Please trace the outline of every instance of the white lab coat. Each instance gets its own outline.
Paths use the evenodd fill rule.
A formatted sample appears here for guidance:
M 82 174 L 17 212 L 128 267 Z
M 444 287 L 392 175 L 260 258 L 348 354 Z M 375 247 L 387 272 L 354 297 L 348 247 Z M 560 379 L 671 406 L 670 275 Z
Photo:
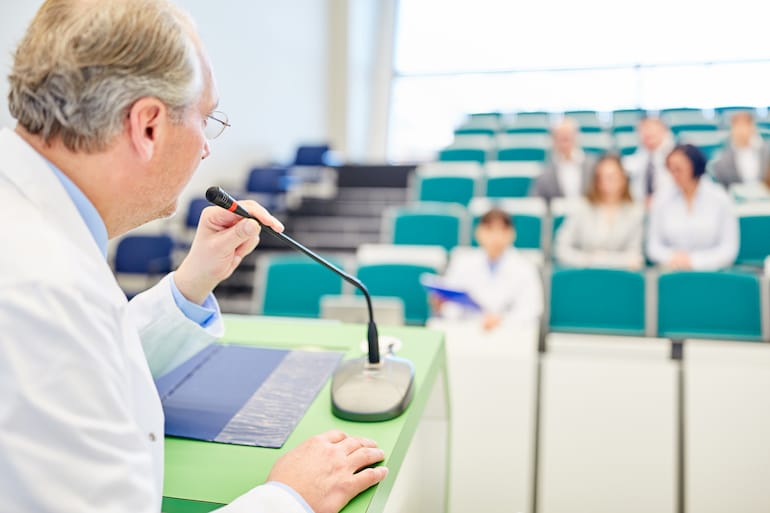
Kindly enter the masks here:
M 445 283 L 451 287 L 466 291 L 481 308 L 484 314 L 491 313 L 501 315 L 505 323 L 530 324 L 538 320 L 543 311 L 543 294 L 541 277 L 537 266 L 514 249 L 509 250 L 503 255 L 494 272 L 491 270 L 486 253 L 482 250 L 455 252 L 452 256 L 444 278 Z M 472 316 L 468 310 L 461 312 L 453 303 L 446 303 L 442 308 L 442 314 L 449 318 L 457 318 L 461 316 Z
M 163 412 L 150 370 L 163 373 L 224 333 L 220 318 L 205 330 L 185 317 L 173 301 L 168 277 L 128 304 L 104 258 L 70 198 L 46 162 L 14 132 L 3 128 L 0 132 L 0 214 L 3 244 L 0 250 L 0 477 L 0 503 L 4 512 L 44 512 L 156 513 L 160 511 L 163 476 Z M 277 485 L 259 486 L 222 510 L 227 512 L 306 511 L 290 492 Z

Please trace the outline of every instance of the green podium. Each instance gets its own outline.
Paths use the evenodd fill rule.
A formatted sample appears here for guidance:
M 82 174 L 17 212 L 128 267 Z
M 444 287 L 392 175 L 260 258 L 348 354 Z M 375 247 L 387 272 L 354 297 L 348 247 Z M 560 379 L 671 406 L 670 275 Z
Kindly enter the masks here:
M 403 415 L 390 421 L 371 423 L 358 423 L 341 420 L 332 415 L 329 382 L 325 385 L 281 450 L 212 443 L 169 437 L 165 441 L 165 473 L 162 511 L 166 513 L 195 513 L 212 511 L 265 481 L 272 465 L 281 455 L 311 436 L 333 429 L 340 429 L 353 436 L 363 436 L 376 440 L 387 456 L 384 463 L 390 471 L 386 480 L 353 499 L 343 511 L 347 513 L 412 511 L 444 513 L 447 509 L 447 470 L 449 466 L 449 415 L 443 333 L 412 327 L 380 327 L 381 334 L 398 338 L 403 344 L 397 355 L 411 360 L 415 367 L 415 394 L 411 405 Z M 225 316 L 226 332 L 222 342 L 285 349 L 344 351 L 346 359 L 362 355 L 360 343 L 365 337 L 365 326 L 322 321 L 244 316 Z

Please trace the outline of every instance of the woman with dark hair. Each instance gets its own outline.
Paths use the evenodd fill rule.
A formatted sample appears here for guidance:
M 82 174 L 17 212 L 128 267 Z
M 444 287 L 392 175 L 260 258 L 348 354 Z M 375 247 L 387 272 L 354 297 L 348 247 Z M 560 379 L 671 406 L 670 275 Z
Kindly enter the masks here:
M 666 162 L 676 186 L 662 192 L 654 197 L 651 209 L 647 246 L 648 257 L 652 262 L 673 270 L 715 270 L 725 268 L 733 264 L 738 253 L 739 237 L 738 221 L 732 209 L 731 200 L 723 188 L 713 182 L 707 176 L 704 180 L 706 158 L 696 146 L 686 144 L 677 146 L 668 156 Z
M 607 153 L 596 163 L 585 200 L 567 217 L 556 238 L 555 253 L 557 261 L 564 265 L 579 267 L 604 267 L 638 269 L 643 266 L 642 244 L 644 221 L 644 211 L 641 205 L 632 201 L 629 189 L 629 180 L 618 157 Z

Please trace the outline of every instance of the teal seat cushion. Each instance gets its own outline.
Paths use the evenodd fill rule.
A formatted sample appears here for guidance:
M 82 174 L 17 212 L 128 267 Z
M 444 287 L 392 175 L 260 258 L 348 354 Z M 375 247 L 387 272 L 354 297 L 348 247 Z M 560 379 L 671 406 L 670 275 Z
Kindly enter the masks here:
M 474 196 L 476 182 L 472 177 L 458 176 L 433 176 L 431 177 L 420 177 L 418 184 L 418 201 L 457 203 L 466 207 Z
M 487 191 L 486 196 L 490 198 L 522 198 L 528 196 L 533 181 L 533 177 L 527 176 L 503 176 L 499 177 L 487 178 Z
M 407 245 L 438 245 L 450 250 L 458 245 L 460 241 L 461 220 L 456 216 L 438 213 L 398 212 L 395 217 L 393 231 L 393 243 Z
M 450 149 L 445 149 L 439 152 L 438 159 L 440 161 L 460 161 L 462 162 L 466 161 L 477 162 L 483 165 L 486 161 L 486 151 L 481 149 L 461 148 L 448 148 Z
M 342 279 L 331 271 L 303 256 L 274 258 L 268 262 L 262 311 L 263 315 L 307 317 L 315 318 L 320 316 L 320 298 L 325 295 L 339 295 L 342 291 Z
M 427 292 L 420 283 L 419 278 L 423 273 L 435 274 L 436 270 L 430 267 L 410 264 L 371 264 L 360 266 L 357 273 L 358 278 L 363 282 L 372 296 L 383 297 L 399 297 L 404 303 L 404 312 L 407 323 L 423 325 L 429 316 L 429 310 Z M 360 290 L 355 292 L 360 295 Z
M 770 256 L 770 216 L 739 216 L 740 232 L 740 247 L 736 262 L 738 264 L 745 264 L 762 266 L 766 257 Z
M 564 331 L 643 335 L 645 330 L 645 279 L 643 273 L 620 270 L 602 269 L 572 269 L 556 268 L 552 275 L 550 311 L 550 328 L 555 331 Z
M 758 277 L 751 273 L 727 272 L 679 272 L 660 275 L 658 286 L 658 329 L 660 336 L 675 338 L 731 338 L 747 340 L 761 340 L 760 291 Z

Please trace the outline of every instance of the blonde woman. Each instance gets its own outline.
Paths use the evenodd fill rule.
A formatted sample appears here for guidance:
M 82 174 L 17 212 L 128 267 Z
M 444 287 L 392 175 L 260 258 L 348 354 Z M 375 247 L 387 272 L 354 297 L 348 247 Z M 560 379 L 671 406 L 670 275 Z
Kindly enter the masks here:
M 603 267 L 633 269 L 640 269 L 643 265 L 642 245 L 644 222 L 644 211 L 641 205 L 632 201 L 629 188 L 629 180 L 625 173 L 620 159 L 614 155 L 605 155 L 596 164 L 586 197 L 566 219 L 556 238 L 555 255 L 558 262 L 563 265 L 577 267 Z

